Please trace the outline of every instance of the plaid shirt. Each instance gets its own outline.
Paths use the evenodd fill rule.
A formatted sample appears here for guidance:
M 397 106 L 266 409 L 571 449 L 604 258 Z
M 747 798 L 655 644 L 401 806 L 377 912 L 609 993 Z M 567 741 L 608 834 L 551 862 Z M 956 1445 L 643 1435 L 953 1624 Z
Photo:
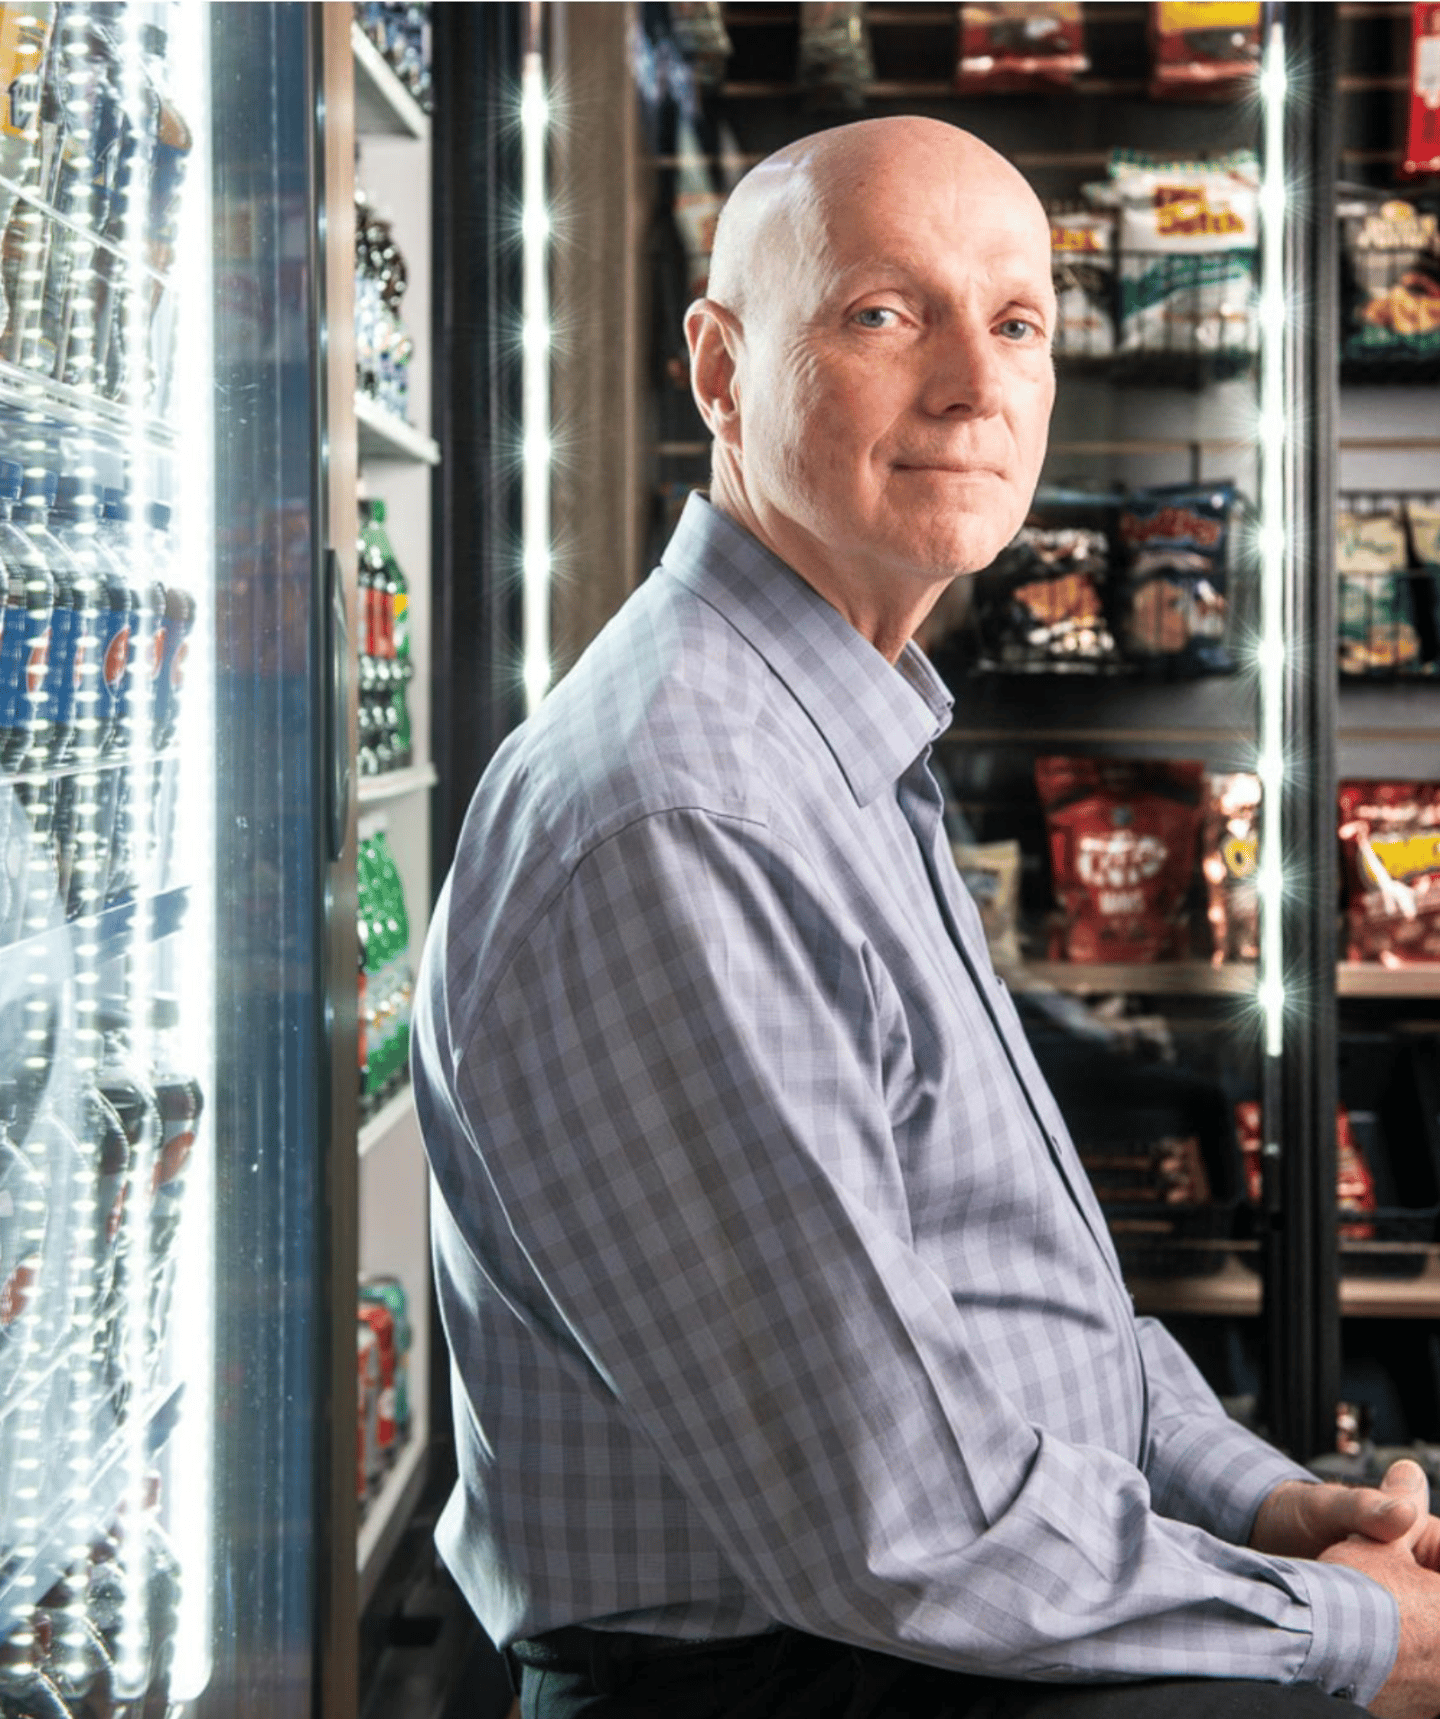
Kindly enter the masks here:
M 693 497 L 662 562 L 537 713 L 504 743 L 475 796 L 429 937 L 416 996 L 414 1077 L 436 1188 L 433 1215 L 438 1289 L 453 1359 L 460 1480 L 437 1533 L 443 1556 L 497 1644 L 572 1622 L 700 1638 L 791 1627 L 961 1670 L 1073 1682 L 1186 1674 L 1307 1681 L 1366 1701 L 1386 1679 L 1399 1639 L 1394 1602 L 1357 1572 L 1245 1550 L 1255 1508 L 1276 1483 L 1305 1473 L 1227 1418 L 1180 1347 L 1154 1322 L 1136 1319 L 1103 1218 L 951 862 L 928 751 L 949 720 L 949 697 L 913 646 L 892 667 L 816 593 L 733 522 Z

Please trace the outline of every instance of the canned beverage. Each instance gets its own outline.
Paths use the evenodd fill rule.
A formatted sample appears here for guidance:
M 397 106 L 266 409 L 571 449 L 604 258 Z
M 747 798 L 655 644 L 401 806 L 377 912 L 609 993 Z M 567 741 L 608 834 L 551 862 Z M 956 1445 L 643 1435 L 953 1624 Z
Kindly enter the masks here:
M 378 1302 L 360 1303 L 359 1317 L 370 1327 L 377 1340 L 380 1369 L 380 1386 L 376 1402 L 376 1441 L 382 1466 L 388 1466 L 396 1454 L 397 1436 L 395 1413 L 395 1366 L 396 1360 L 395 1323 L 389 1308 Z

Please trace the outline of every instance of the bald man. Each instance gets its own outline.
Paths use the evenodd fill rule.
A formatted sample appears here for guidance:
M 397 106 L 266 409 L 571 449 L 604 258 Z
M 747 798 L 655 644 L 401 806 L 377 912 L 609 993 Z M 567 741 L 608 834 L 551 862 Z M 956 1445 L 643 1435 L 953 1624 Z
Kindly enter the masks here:
M 1042 1716 L 1319 1715 L 1347 1699 L 1396 1717 L 1440 1711 L 1440 1536 L 1418 1467 L 1401 1463 L 1374 1492 L 1323 1486 L 1231 1421 L 1167 1333 L 1134 1315 L 1101 1214 L 950 860 L 929 756 L 951 704 L 911 637 L 947 584 L 986 565 L 1021 525 L 1041 468 L 1054 389 L 1049 238 L 1043 210 L 1016 171 L 972 136 L 925 119 L 847 125 L 789 146 L 742 181 L 719 223 L 709 295 L 687 312 L 694 394 L 715 443 L 709 500 L 693 495 L 662 561 L 533 718 L 502 746 L 476 793 L 428 942 L 416 1001 L 414 1078 L 435 1184 L 434 1259 L 453 1365 L 460 1478 L 437 1538 L 481 1622 L 518 1668 L 525 1719 Z

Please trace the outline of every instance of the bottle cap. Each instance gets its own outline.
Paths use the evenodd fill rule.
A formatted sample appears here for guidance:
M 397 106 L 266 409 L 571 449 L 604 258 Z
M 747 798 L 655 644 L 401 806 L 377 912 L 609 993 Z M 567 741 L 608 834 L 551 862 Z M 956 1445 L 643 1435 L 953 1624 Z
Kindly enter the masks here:
M 168 530 L 171 516 L 171 510 L 169 504 L 158 501 L 150 502 L 147 512 L 149 524 L 155 529 L 162 531 Z
M 22 490 L 23 468 L 20 463 L 13 460 L 0 458 L 0 500 L 12 502 L 19 498 Z
M 386 518 L 386 504 L 382 499 L 372 498 L 369 504 L 371 518 L 374 523 L 384 525 Z
M 47 510 L 54 507 L 58 486 L 57 473 L 33 467 L 24 474 L 21 496 L 25 502 L 41 501 Z
M 154 1030 L 165 1030 L 173 1028 L 179 1024 L 180 1012 L 178 999 L 174 995 L 162 994 L 152 998 L 149 1011 L 150 1024 Z
M 158 24 L 150 23 L 143 26 L 140 33 L 140 44 L 142 52 L 164 58 L 168 44 L 168 36 L 166 30 Z
M 132 516 L 128 498 L 125 492 L 119 489 L 107 487 L 104 491 L 104 501 L 103 514 L 106 519 L 116 519 L 128 522 Z
M 66 515 L 88 515 L 99 511 L 102 497 L 93 480 L 66 473 L 59 478 L 56 494 L 55 507 L 56 511 Z

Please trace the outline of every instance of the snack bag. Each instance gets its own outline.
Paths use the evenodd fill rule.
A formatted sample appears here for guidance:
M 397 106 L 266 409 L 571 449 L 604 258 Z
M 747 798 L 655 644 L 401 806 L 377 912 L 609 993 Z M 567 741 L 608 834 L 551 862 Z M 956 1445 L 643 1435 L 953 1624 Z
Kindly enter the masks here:
M 732 47 L 724 22 L 719 0 L 670 0 L 669 15 L 673 34 L 679 50 L 691 68 L 697 85 L 703 89 L 714 89 L 722 83 Z
M 1377 1206 L 1373 1174 L 1357 1141 L 1345 1105 L 1337 1104 L 1337 1205 L 1341 1213 L 1351 1216 L 1373 1214 Z M 1263 1185 L 1262 1158 L 1263 1139 L 1262 1108 L 1258 1102 L 1246 1100 L 1235 1104 L 1236 1127 L 1241 1153 L 1247 1199 L 1253 1204 L 1260 1205 Z M 1374 1223 L 1362 1221 L 1341 1223 L 1338 1234 L 1345 1239 L 1359 1240 L 1370 1239 L 1374 1234 Z
M 960 94 L 1002 93 L 1067 88 L 1090 64 L 1084 47 L 1081 6 L 1075 3 L 1002 3 L 994 4 L 966 4 L 960 7 L 961 32 L 960 55 L 955 86 Z
M 1426 612 L 1422 615 L 1417 613 L 1417 622 L 1428 625 L 1432 641 L 1440 639 L 1440 502 L 1412 498 L 1407 501 L 1406 510 L 1414 556 L 1421 570 L 1414 577 L 1412 588 L 1418 608 L 1423 605 Z
M 1107 356 L 1115 351 L 1115 216 L 1107 210 L 1055 211 L 1051 215 L 1052 274 L 1058 303 L 1054 345 L 1056 355 Z
M 1440 961 L 1440 783 L 1404 782 L 1345 782 L 1339 786 L 1340 837 L 1347 885 L 1347 958 L 1358 961 L 1375 960 L 1390 968 Z
M 1200 98 L 1232 99 L 1237 83 L 1256 75 L 1261 61 L 1261 5 L 1257 3 L 1225 3 L 1156 3 L 1149 6 L 1149 31 L 1152 55 L 1152 69 L 1149 94 L 1154 98 L 1193 100 Z
M 1019 841 L 1010 840 L 985 843 L 953 843 L 952 850 L 957 868 L 979 911 L 992 961 L 997 969 L 1018 966 L 1021 958 L 1018 934 L 1021 851 Z
M 1236 666 L 1229 646 L 1237 531 L 1243 506 L 1233 483 L 1166 486 L 1133 491 L 1121 508 L 1118 532 L 1128 559 L 1119 616 L 1125 654 L 1148 665 L 1180 674 L 1226 673 Z
M 1190 1134 L 1124 1144 L 1117 1149 L 1083 1146 L 1078 1151 L 1100 1204 L 1153 1204 L 1157 1206 L 1196 1206 L 1209 1204 L 1212 1194 L 1199 1138 Z
M 1201 868 L 1206 885 L 1207 914 L 1212 940 L 1211 964 L 1221 965 L 1228 961 L 1256 961 L 1259 955 L 1259 902 L 1257 886 L 1261 787 L 1258 776 L 1246 771 L 1207 776 Z
M 1108 574 L 1108 551 L 1104 533 L 1081 527 L 1042 528 L 1027 525 L 997 559 L 976 592 L 981 605 L 982 633 L 991 665 L 1005 670 L 1025 668 L 1095 670 L 1118 663 L 1118 651 L 1105 614 L 1102 589 Z
M 1258 159 L 1252 151 L 1237 151 L 1217 161 L 1163 160 L 1117 149 L 1110 163 L 1111 192 L 1120 210 L 1119 350 L 1247 355 L 1257 350 Z M 1093 200 L 1104 192 L 1087 190 Z
M 1190 939 L 1185 907 L 1194 866 L 1203 767 L 1198 763 L 1168 763 L 1044 756 L 1035 760 L 1036 782 L 1047 824 L 1053 885 L 1062 921 L 1051 941 L 1051 957 L 1073 961 L 1140 963 L 1188 956 Z
M 1440 173 L 1440 4 L 1435 0 L 1412 4 L 1412 45 L 1409 110 L 1405 156 L 1402 171 L 1409 176 Z
M 1341 673 L 1358 677 L 1379 671 L 1402 669 L 1417 662 L 1420 655 L 1420 638 L 1414 621 L 1404 522 L 1398 506 L 1365 513 L 1344 508 L 1337 513 L 1338 636 Z
M 839 110 L 856 111 L 864 106 L 868 85 L 875 76 L 864 4 L 832 0 L 806 0 L 800 5 L 798 81 L 806 94 L 806 107 L 813 111 Z
M 1408 366 L 1426 364 L 1440 357 L 1440 219 L 1433 201 L 1405 201 L 1381 192 L 1360 189 L 1343 191 L 1339 204 L 1346 326 L 1341 356 L 1353 365 L 1371 361 Z

